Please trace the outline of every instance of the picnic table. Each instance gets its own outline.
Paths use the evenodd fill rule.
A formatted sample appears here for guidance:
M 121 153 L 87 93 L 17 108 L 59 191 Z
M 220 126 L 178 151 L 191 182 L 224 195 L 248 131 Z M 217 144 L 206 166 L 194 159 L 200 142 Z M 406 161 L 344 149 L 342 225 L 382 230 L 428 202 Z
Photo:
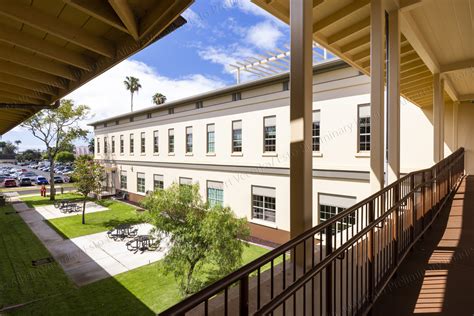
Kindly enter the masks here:
M 68 213 L 77 212 L 81 211 L 81 207 L 80 205 L 69 200 L 58 200 L 60 201 L 55 201 L 54 205 L 57 209 L 58 207 L 61 212 L 62 213 Z
M 108 231 L 107 233 L 108 237 L 113 239 L 115 240 L 119 239 L 123 240 L 123 239 L 136 236 L 138 232 L 138 229 L 134 228 L 131 224 L 120 224 L 113 229 Z
M 138 252 L 139 250 L 143 253 L 144 251 L 149 250 L 152 248 L 154 239 L 151 235 L 138 235 L 131 240 L 126 243 L 127 249 L 130 251 Z

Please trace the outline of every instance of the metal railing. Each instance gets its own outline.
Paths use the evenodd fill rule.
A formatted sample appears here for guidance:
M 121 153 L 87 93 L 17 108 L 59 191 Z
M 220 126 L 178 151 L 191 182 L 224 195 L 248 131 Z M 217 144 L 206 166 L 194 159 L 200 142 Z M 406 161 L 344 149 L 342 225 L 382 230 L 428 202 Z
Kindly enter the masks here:
M 159 315 L 274 315 L 360 315 L 368 312 L 412 247 L 431 225 L 441 208 L 455 190 L 464 175 L 464 149 L 462 148 L 430 168 L 410 173 L 371 196 L 250 263 L 165 311 Z

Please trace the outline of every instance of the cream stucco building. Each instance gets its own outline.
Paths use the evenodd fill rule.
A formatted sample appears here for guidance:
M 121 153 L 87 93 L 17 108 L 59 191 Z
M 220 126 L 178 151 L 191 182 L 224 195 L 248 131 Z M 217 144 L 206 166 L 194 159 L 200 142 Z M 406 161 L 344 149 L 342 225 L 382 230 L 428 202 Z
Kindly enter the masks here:
M 238 85 L 93 123 L 95 131 L 95 158 L 105 164 L 107 171 L 107 189 L 128 191 L 130 200 L 138 201 L 156 187 L 166 187 L 172 183 L 199 183 L 202 196 L 211 203 L 220 203 L 230 206 L 239 217 L 248 217 L 253 237 L 282 244 L 290 238 L 289 161 L 290 156 L 289 93 L 288 74 L 280 75 Z M 370 78 L 337 59 L 315 66 L 313 77 L 313 225 L 355 204 L 371 194 L 369 179 L 370 145 Z M 433 165 L 433 153 L 431 113 L 423 110 L 407 101 L 401 100 L 401 172 L 406 173 Z M 447 144 L 445 152 L 451 152 Z

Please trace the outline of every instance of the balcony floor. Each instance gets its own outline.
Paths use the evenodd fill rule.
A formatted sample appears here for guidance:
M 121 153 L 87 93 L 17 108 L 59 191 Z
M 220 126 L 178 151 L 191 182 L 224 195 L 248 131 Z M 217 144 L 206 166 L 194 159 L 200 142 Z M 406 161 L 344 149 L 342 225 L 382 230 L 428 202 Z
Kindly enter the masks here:
M 447 205 L 433 224 L 432 228 L 427 231 L 424 239 L 417 243 L 400 268 L 396 278 L 392 280 L 373 308 L 372 315 L 458 315 L 474 315 L 474 176 L 468 176 L 461 184 L 451 203 Z

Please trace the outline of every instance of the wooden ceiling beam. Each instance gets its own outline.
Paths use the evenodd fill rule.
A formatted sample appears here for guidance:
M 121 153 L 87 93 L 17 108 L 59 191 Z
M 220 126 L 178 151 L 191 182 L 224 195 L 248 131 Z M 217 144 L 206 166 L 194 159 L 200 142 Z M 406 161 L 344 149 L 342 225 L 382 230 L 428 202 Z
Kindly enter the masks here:
M 3 97 L 8 98 L 12 100 L 23 103 L 43 104 L 44 104 L 44 101 L 39 99 L 34 98 L 9 92 L 0 90 L 0 98 Z
M 334 13 L 318 21 L 313 24 L 313 33 L 316 33 L 326 28 L 332 24 L 343 19 L 370 4 L 370 0 L 355 0 L 350 4 L 338 10 Z
M 89 15 L 125 33 L 129 34 L 127 29 L 122 22 L 113 9 L 102 1 L 78 0 L 62 0 L 67 4 L 79 10 L 84 13 Z
M 128 0 L 108 0 L 109 3 L 120 19 L 126 27 L 129 33 L 135 40 L 139 40 L 137 21 L 131 8 L 127 1 Z
M 467 69 L 473 69 L 474 71 L 474 59 L 469 59 L 471 60 L 465 60 L 458 62 L 453 63 L 444 65 L 440 65 L 440 71 L 441 73 L 445 73 L 457 71 L 461 71 Z
M 459 97 L 459 101 L 463 102 L 466 101 L 473 101 L 474 99 L 474 94 L 467 94 L 465 95 L 460 95 Z
M 11 1 L 6 4 L 3 4 L 0 10 L 0 14 L 6 17 L 28 25 L 32 27 L 77 45 L 101 55 L 111 58 L 115 57 L 115 48 L 114 44 L 107 41 L 106 39 L 90 34 L 81 28 L 60 20 L 55 16 L 51 16 L 37 10 L 30 6 L 24 5 Z
M 13 48 L 6 46 L 1 45 L 0 48 L 0 59 L 1 59 L 27 67 L 40 71 L 53 75 L 59 76 L 66 79 L 76 81 L 76 77 L 68 66 L 55 62 L 50 61 L 50 60 L 43 57 L 22 51 L 18 48 Z
M 409 70 L 425 67 L 427 66 L 422 61 L 418 59 L 408 63 L 401 65 L 400 70 L 401 73 L 405 72 Z
M 356 23 L 337 32 L 333 35 L 327 37 L 327 41 L 329 45 L 331 45 L 352 35 L 362 31 L 367 30 L 370 26 L 370 17 L 368 17 Z
M 48 43 L 38 38 L 12 28 L 4 26 L 0 27 L 0 40 L 23 48 L 64 63 L 70 65 L 89 71 L 91 70 L 92 61 L 88 58 L 78 53 L 71 51 L 66 48 L 54 44 Z
M 341 47 L 340 49 L 341 53 L 346 53 L 352 50 L 366 45 L 370 45 L 370 34 L 366 35 L 365 35 L 353 41 L 342 46 Z
M 11 110 L 9 109 L 18 110 L 40 110 L 48 108 L 52 107 L 50 105 L 30 104 L 22 104 L 16 103 L 12 104 L 6 103 L 0 103 L 0 109 L 6 109 Z
M 31 90 L 6 83 L 1 83 L 0 86 L 0 91 L 12 92 L 13 93 L 22 95 L 38 99 L 45 101 L 50 102 L 51 98 L 51 97 L 45 94 Z
M 66 79 L 59 78 L 55 76 L 48 74 L 19 65 L 14 64 L 0 59 L 0 72 L 8 74 L 13 75 L 26 79 L 40 83 L 64 89 L 68 86 Z
M 171 23 L 168 21 L 172 21 L 180 15 L 189 5 L 188 1 L 182 0 L 162 0 L 157 2 L 159 3 L 145 16 L 141 20 L 139 26 L 139 33 L 140 39 L 144 38 L 150 33 L 159 33 L 159 30 L 163 30 Z
M 323 3 L 325 0 L 313 0 L 313 8 L 315 8 Z
M 48 94 L 54 96 L 56 96 L 59 92 L 57 88 L 26 79 L 18 77 L 14 75 L 5 74 L 0 72 L 0 82 L 10 84 L 19 87 L 23 88 L 40 93 Z

